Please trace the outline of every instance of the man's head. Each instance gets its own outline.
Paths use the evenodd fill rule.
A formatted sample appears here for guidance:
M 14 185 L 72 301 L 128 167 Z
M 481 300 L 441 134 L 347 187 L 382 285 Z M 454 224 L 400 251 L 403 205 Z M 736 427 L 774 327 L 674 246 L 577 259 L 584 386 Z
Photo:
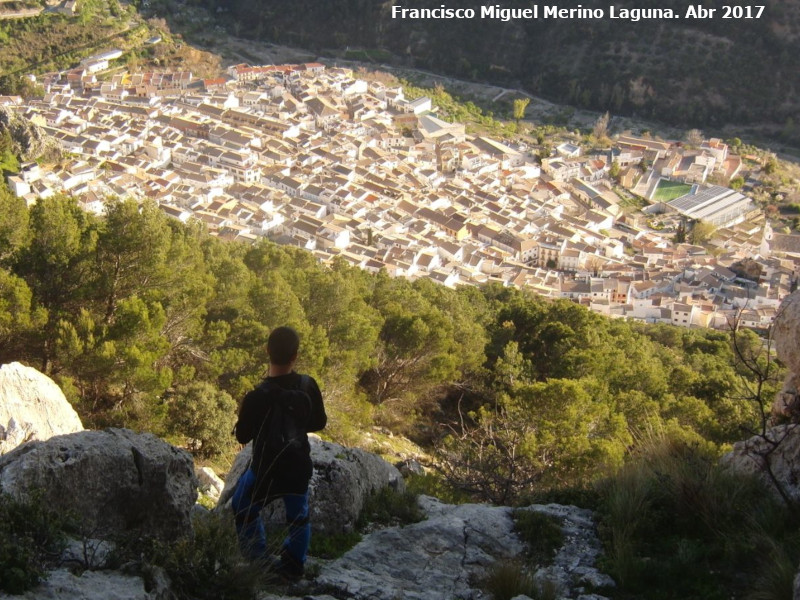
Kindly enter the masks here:
M 270 334 L 267 344 L 267 350 L 271 364 L 282 366 L 290 365 L 297 358 L 300 342 L 299 335 L 293 328 L 286 326 L 282 326 L 274 329 Z

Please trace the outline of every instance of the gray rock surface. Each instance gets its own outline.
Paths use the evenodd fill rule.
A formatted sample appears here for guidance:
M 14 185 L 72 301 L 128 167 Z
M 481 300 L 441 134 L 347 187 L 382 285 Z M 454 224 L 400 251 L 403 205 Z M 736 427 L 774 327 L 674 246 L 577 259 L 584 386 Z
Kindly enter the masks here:
M 366 499 L 374 492 L 388 486 L 398 489 L 403 489 L 403 479 L 397 469 L 379 457 L 359 449 L 349 448 L 310 436 L 312 460 L 314 464 L 314 474 L 310 483 L 310 502 L 311 520 L 316 530 L 331 533 L 339 533 L 352 531 Z M 228 503 L 238 480 L 249 464 L 252 451 L 249 444 L 237 456 L 225 482 L 225 487 L 219 502 L 220 507 Z M 282 504 L 278 501 L 268 511 L 270 519 L 283 522 Z
M 771 477 L 767 473 L 767 464 L 782 488 L 794 502 L 800 502 L 800 421 L 800 404 L 798 400 L 797 385 L 800 380 L 800 345 L 798 341 L 800 334 L 800 291 L 796 291 L 782 301 L 772 332 L 774 345 L 779 358 L 786 365 L 788 372 L 783 388 L 777 395 L 772 409 L 775 413 L 789 419 L 790 423 L 769 428 L 763 436 L 757 436 L 735 443 L 731 452 L 722 457 L 721 464 L 737 471 L 756 475 L 763 480 L 767 488 L 778 494 Z
M 564 537 L 564 544 L 558 551 L 551 565 L 538 570 L 535 575 L 536 581 L 552 581 L 566 597 L 575 597 L 574 593 L 581 593 L 587 589 L 612 588 L 616 586 L 613 579 L 596 568 L 596 563 L 602 552 L 602 545 L 596 535 L 593 517 L 590 510 L 569 506 L 551 504 L 530 506 L 527 510 L 534 510 L 558 519 L 562 522 L 562 530 Z
M 317 580 L 318 587 L 336 597 L 345 597 L 357 600 L 393 600 L 397 598 L 412 600 L 437 600 L 443 598 L 479 599 L 487 597 L 478 583 L 495 563 L 515 559 L 523 553 L 524 545 L 514 531 L 511 508 L 471 504 L 455 506 L 444 504 L 433 498 L 421 497 L 420 504 L 428 518 L 424 521 L 399 528 L 391 528 L 369 534 L 359 544 L 340 559 L 324 567 Z M 547 567 L 536 574 L 537 579 L 550 579 L 558 585 L 563 599 L 580 597 L 588 583 L 613 585 L 613 581 L 594 568 L 600 545 L 594 532 L 590 512 L 572 507 L 549 505 L 528 508 L 557 516 L 564 521 L 565 545 L 559 552 L 552 567 Z
M 51 571 L 46 580 L 24 594 L 11 596 L 0 592 L 0 600 L 152 600 L 152 596 L 145 591 L 144 581 L 139 577 L 131 576 L 112 571 L 85 571 L 80 575 L 76 575 L 65 569 Z
M 47 135 L 44 129 L 23 117 L 11 107 L 0 106 L 0 133 L 6 130 L 10 132 L 15 153 L 19 155 L 22 161 L 28 161 L 43 157 L 52 161 L 61 156 L 60 144 L 53 138 Z
M 435 598 L 479 598 L 473 587 L 475 579 L 483 576 L 494 562 L 511 559 L 523 552 L 524 546 L 514 533 L 510 508 L 471 504 L 458 506 L 446 505 L 432 498 L 422 497 L 420 503 L 428 518 L 424 521 L 401 528 L 392 528 L 378 531 L 371 534 L 339 560 L 323 569 L 317 581 L 323 589 L 330 588 L 334 596 L 343 596 L 357 600 L 392 600 L 399 597 L 409 600 L 427 600 Z
M 215 502 L 219 500 L 221 494 L 224 488 L 224 481 L 209 467 L 202 467 L 195 470 L 195 474 L 197 478 L 198 482 L 199 491 L 214 500 Z
M 721 464 L 739 472 L 753 474 L 762 479 L 768 489 L 775 491 L 774 486 L 765 469 L 765 460 L 769 462 L 772 472 L 790 497 L 796 502 L 800 502 L 800 424 L 785 424 L 769 429 L 765 438 L 758 436 L 734 444 L 732 451 L 722 457 Z M 773 450 L 773 442 L 779 443 L 777 450 Z
M 108 541 L 89 538 L 80 540 L 74 539 L 68 540 L 67 545 L 61 555 L 60 565 L 78 569 L 90 569 L 94 570 L 99 569 L 109 568 L 110 560 L 115 549 L 115 545 Z
M 800 289 L 785 298 L 781 304 L 773 329 L 773 336 L 775 347 L 779 357 L 791 373 L 800 375 L 800 346 L 797 342 L 800 331 Z
M 795 577 L 794 582 L 793 600 L 800 600 L 800 573 L 798 573 Z
M 773 404 L 774 413 L 788 416 L 794 422 L 800 421 L 800 400 L 798 393 L 800 386 L 800 345 L 797 341 L 800 334 L 800 289 L 785 298 L 781 305 L 773 327 L 772 335 L 775 349 L 779 358 L 787 368 L 788 372 L 782 389 L 777 395 Z
M 55 382 L 35 369 L 16 362 L 0 366 L 0 455 L 5 454 L 26 441 L 45 440 L 57 435 L 82 431 L 83 427 L 77 414 Z
M 0 491 L 24 498 L 38 490 L 49 505 L 74 513 L 79 517 L 84 534 L 94 537 L 123 532 L 173 538 L 190 531 L 190 510 L 198 497 L 192 459 L 188 452 L 175 448 L 151 434 L 138 434 L 126 429 L 108 429 L 103 431 L 86 431 L 54 437 L 44 442 L 30 442 L 0 457 Z

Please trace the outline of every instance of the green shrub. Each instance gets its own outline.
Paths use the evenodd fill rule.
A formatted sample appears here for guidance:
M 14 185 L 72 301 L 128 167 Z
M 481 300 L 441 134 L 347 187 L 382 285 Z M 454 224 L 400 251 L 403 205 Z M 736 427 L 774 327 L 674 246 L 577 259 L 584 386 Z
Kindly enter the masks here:
M 417 502 L 417 494 L 411 491 L 399 492 L 389 487 L 384 487 L 367 498 L 360 514 L 358 524 L 359 528 L 363 528 L 369 524 L 376 524 L 387 526 L 405 525 L 423 520 L 424 516 Z
M 312 535 L 309 553 L 312 556 L 325 559 L 334 559 L 339 558 L 361 541 L 362 537 L 360 533 L 356 532 L 340 533 L 336 534 L 316 533 Z
M 46 576 L 46 568 L 48 563 L 58 558 L 65 547 L 65 532 L 70 526 L 70 519 L 51 510 L 38 496 L 26 501 L 21 501 L 0 493 L 0 590 L 13 594 L 20 594 L 33 587 Z
M 194 600 L 251 600 L 265 582 L 266 570 L 257 565 L 245 562 L 241 557 L 232 517 L 228 514 L 209 513 L 193 522 L 193 535 L 171 543 L 150 540 L 145 543 L 145 563 L 163 568 L 172 582 L 172 589 L 179 599 Z
M 169 423 L 173 432 L 183 435 L 189 440 L 189 447 L 193 454 L 205 458 L 211 458 L 233 453 L 233 441 L 230 433 L 236 421 L 237 403 L 227 392 L 218 390 L 212 384 L 200 381 L 176 387 L 169 409 Z
M 434 473 L 428 473 L 421 475 L 411 475 L 406 478 L 406 485 L 408 490 L 417 495 L 423 495 L 432 496 L 448 504 L 463 504 L 471 501 L 470 496 L 465 492 L 453 486 L 443 477 Z
M 519 504 L 521 506 L 525 506 L 533 504 L 552 504 L 570 505 L 595 510 L 598 506 L 600 501 L 600 497 L 596 489 L 579 485 L 576 486 L 545 489 L 536 489 L 522 495 Z
M 510 600 L 520 595 L 524 595 L 532 598 L 536 598 L 537 590 L 534 579 L 524 566 L 516 562 L 507 562 L 503 563 L 496 563 L 490 571 L 486 579 L 483 587 L 491 596 L 495 600 Z
M 615 579 L 626 597 L 652 600 L 701 598 L 706 599 L 741 597 L 749 590 L 786 589 L 788 576 L 780 570 L 780 560 L 769 560 L 771 575 L 767 576 L 761 560 L 766 556 L 787 556 L 786 562 L 795 567 L 800 558 L 794 539 L 797 528 L 791 521 L 791 515 L 755 478 L 734 473 L 721 468 L 715 456 L 693 445 L 662 439 L 649 441 L 621 471 L 601 484 L 600 533 L 606 547 L 605 568 Z M 777 598 L 779 594 L 765 596 Z
M 495 563 L 483 583 L 484 590 L 495 600 L 510 600 L 518 596 L 523 595 L 536 600 L 555 600 L 560 597 L 558 587 L 553 582 L 546 580 L 537 582 L 526 566 L 518 562 Z
M 759 573 L 752 590 L 746 600 L 792 600 L 794 596 L 794 580 L 797 573 L 797 552 L 791 553 L 780 547 L 775 547 L 765 558 L 762 562 Z
M 527 544 L 531 560 L 536 563 L 549 563 L 557 551 L 564 544 L 564 539 L 561 519 L 530 509 L 519 509 L 514 511 L 512 515 L 515 523 L 515 530 L 523 541 Z

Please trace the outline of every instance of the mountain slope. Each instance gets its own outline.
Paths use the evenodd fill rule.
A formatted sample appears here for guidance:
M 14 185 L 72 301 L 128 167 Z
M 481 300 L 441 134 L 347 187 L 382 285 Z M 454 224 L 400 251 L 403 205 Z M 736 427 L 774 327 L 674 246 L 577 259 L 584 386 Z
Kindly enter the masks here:
M 399 3 L 382 0 L 332 0 L 323 3 L 312 0 L 232 0 L 223 7 L 241 34 L 321 51 L 358 47 L 388 51 L 395 62 L 466 78 L 522 87 L 535 94 L 574 105 L 657 119 L 679 125 L 720 126 L 729 123 L 767 122 L 786 128 L 785 136 L 797 136 L 789 119 L 798 120 L 797 86 L 800 67 L 800 4 L 795 0 L 767 0 L 761 19 L 723 19 L 722 1 L 706 1 L 702 7 L 716 9 L 715 19 L 683 19 L 688 5 L 674 0 L 623 2 L 614 5 L 618 14 L 621 8 L 671 8 L 682 18 L 666 20 L 625 20 L 608 18 L 610 4 L 597 0 L 585 0 L 583 7 L 604 9 L 606 19 L 550 19 L 501 21 L 482 18 L 450 20 L 392 18 L 392 5 Z M 440 1 L 406 0 L 402 8 L 440 7 Z M 518 0 L 502 3 L 503 8 L 529 7 L 532 3 Z M 472 1 L 457 3 L 459 8 L 473 7 L 480 13 L 480 4 Z M 205 1 L 206 7 L 215 8 L 212 0 Z

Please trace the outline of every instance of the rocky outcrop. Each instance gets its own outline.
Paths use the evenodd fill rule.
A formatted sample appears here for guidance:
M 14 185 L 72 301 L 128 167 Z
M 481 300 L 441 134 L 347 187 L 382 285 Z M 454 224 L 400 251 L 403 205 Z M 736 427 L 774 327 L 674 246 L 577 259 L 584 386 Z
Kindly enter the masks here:
M 595 565 L 603 551 L 601 541 L 596 537 L 593 515 L 590 510 L 569 506 L 551 504 L 546 506 L 534 505 L 527 509 L 543 513 L 561 521 L 564 543 L 554 558 L 552 564 L 539 569 L 535 575 L 538 582 L 549 581 L 562 593 L 564 598 L 577 598 L 581 600 L 587 600 L 591 597 L 600 600 L 600 596 L 582 594 L 587 589 L 615 588 L 615 583 L 611 577 L 600 572 Z
M 794 502 L 800 502 L 800 403 L 798 399 L 798 383 L 800 379 L 800 346 L 797 342 L 800 331 L 800 291 L 796 291 L 783 300 L 773 327 L 772 337 L 777 355 L 788 371 L 783 388 L 777 395 L 773 404 L 773 413 L 778 419 L 791 421 L 768 429 L 764 433 L 734 444 L 733 450 L 722 458 L 722 464 L 734 470 L 755 475 L 764 481 L 767 488 L 778 493 L 773 477 L 780 487 L 780 491 Z
M 197 498 L 197 485 L 191 456 L 150 434 L 138 434 L 126 429 L 109 429 L 102 431 L 87 431 L 54 437 L 46 441 L 27 443 L 0 458 L 0 492 L 24 498 L 38 492 L 46 503 L 78 515 L 83 533 L 96 537 L 124 532 L 140 535 L 151 535 L 167 539 L 177 537 L 190 531 L 190 512 Z
M 24 442 L 36 440 L 48 440 L 51 436 L 82 431 L 83 427 L 77 414 L 67 400 L 58 385 L 49 378 L 34 369 L 16 362 L 0 366 L 0 455 L 5 454 Z
M 420 505 L 428 518 L 419 523 L 377 531 L 365 536 L 361 542 L 341 558 L 322 567 L 321 572 L 309 591 L 318 595 L 303 595 L 307 599 L 346 598 L 357 600 L 439 600 L 443 598 L 479 599 L 487 597 L 480 584 L 495 564 L 518 560 L 526 548 L 515 532 L 511 508 L 471 504 L 457 506 L 444 504 L 433 498 L 421 496 Z M 541 583 L 548 581 L 556 587 L 561 600 L 603 600 L 602 596 L 588 593 L 588 587 L 613 586 L 613 580 L 597 571 L 595 562 L 600 552 L 600 544 L 595 535 L 590 510 L 554 505 L 534 505 L 526 509 L 545 513 L 561 521 L 565 543 L 555 557 L 552 565 L 539 569 L 533 578 Z M 288 599 L 292 596 L 265 596 L 262 600 Z
M 404 486 L 402 477 L 397 469 L 379 457 L 359 449 L 348 448 L 310 436 L 312 460 L 314 464 L 314 474 L 310 483 L 310 501 L 311 519 L 316 529 L 330 533 L 340 533 L 352 531 L 365 502 L 369 495 L 387 486 L 400 490 Z M 249 444 L 237 456 L 225 482 L 225 486 L 219 504 L 224 505 L 229 502 L 237 481 L 249 464 L 252 452 Z M 270 512 L 270 519 L 282 521 L 283 516 L 279 507 L 275 513 Z
M 507 561 L 523 553 L 524 546 L 514 533 L 510 508 L 473 505 L 450 506 L 426 497 L 420 503 L 427 516 L 426 520 L 401 528 L 390 528 L 371 534 L 339 560 L 324 569 L 316 581 L 324 589 L 330 589 L 333 595 L 356 599 L 385 600 L 401 597 L 410 600 L 441 598 L 475 598 L 473 587 L 477 578 L 483 577 L 495 561 Z
M 139 577 L 127 575 L 112 571 L 85 571 L 79 575 L 74 574 L 65 568 L 49 572 L 49 577 L 34 588 L 23 594 L 11 596 L 0 592 L 0 600 L 39 600 L 43 599 L 56 600 L 153 600 L 153 596 L 146 591 L 143 579 Z
M 800 420 L 800 401 L 798 395 L 798 389 L 800 389 L 800 346 L 797 342 L 800 331 L 800 289 L 785 298 L 781 305 L 773 327 L 773 338 L 775 349 L 779 358 L 787 368 L 788 372 L 782 389 L 778 394 L 773 405 L 773 412 L 784 415 L 796 422 Z
M 105 541 L 111 533 L 155 534 L 165 538 L 189 531 L 189 513 L 196 496 L 196 483 L 189 455 L 150 435 L 112 429 L 98 432 L 81 432 L 26 444 L 0 458 L 0 491 L 23 496 L 38 488 L 49 503 L 82 516 L 84 539 L 71 543 L 62 555 L 61 566 L 75 566 L 84 571 L 80 576 L 60 568 L 22 598 L 153 600 L 171 597 L 168 580 L 155 590 L 147 591 L 141 578 L 94 569 L 105 569 L 114 547 Z M 413 524 L 372 531 L 340 559 L 318 564 L 319 575 L 281 598 L 377 600 L 401 598 L 421 600 L 448 598 L 478 599 L 487 597 L 481 583 L 495 565 L 524 559 L 525 545 L 515 533 L 512 508 L 476 504 L 448 505 L 428 496 L 418 499 L 426 520 Z M 311 445 L 316 471 L 312 485 L 314 530 L 335 532 L 351 530 L 369 493 L 386 486 L 403 487 L 397 469 L 372 454 L 315 439 Z M 610 578 L 597 571 L 595 563 L 601 551 L 589 510 L 555 505 L 536 505 L 525 508 L 547 514 L 560 521 L 565 541 L 551 563 L 538 569 L 534 577 L 542 586 L 546 581 L 557 589 L 561 600 L 605 600 L 587 590 L 614 585 Z M 239 474 L 245 469 L 250 451 L 243 451 L 235 462 Z M 221 501 L 228 500 L 237 474 L 229 477 Z M 279 597 L 265 594 L 259 600 L 275 599 Z
M 788 424 L 770 428 L 764 436 L 755 436 L 747 440 L 735 443 L 732 451 L 721 458 L 721 464 L 742 473 L 752 474 L 763 480 L 766 488 L 778 492 L 766 470 L 767 464 L 783 490 L 793 502 L 800 503 L 800 424 Z
M 11 108 L 6 106 L 0 106 L 0 133 L 6 130 L 10 131 L 15 153 L 24 161 L 30 161 L 42 157 L 53 160 L 61 155 L 59 144 L 40 127 L 23 118 Z

